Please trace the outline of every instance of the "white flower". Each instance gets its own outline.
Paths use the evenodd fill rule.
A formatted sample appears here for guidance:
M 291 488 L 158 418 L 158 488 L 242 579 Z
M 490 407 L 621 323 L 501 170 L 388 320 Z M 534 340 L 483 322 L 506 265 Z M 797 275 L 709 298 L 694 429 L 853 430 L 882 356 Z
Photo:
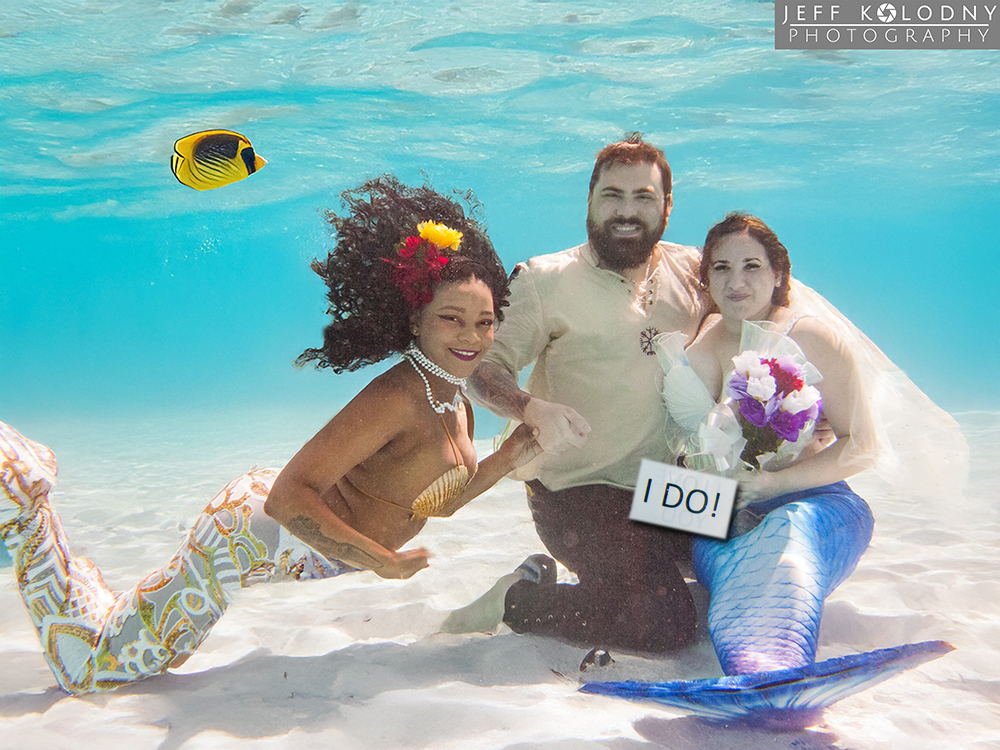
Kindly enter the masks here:
M 766 402 L 775 394 L 776 388 L 776 380 L 769 374 L 762 377 L 749 376 L 747 386 L 747 394 L 761 401 Z
M 812 409 L 821 401 L 821 393 L 814 386 L 805 386 L 799 391 L 794 391 L 785 396 L 780 405 L 780 410 L 796 414 Z
M 766 364 L 761 363 L 759 355 L 753 351 L 749 350 L 743 352 L 732 359 L 736 371 L 748 375 L 748 378 L 760 378 L 770 375 L 770 367 Z

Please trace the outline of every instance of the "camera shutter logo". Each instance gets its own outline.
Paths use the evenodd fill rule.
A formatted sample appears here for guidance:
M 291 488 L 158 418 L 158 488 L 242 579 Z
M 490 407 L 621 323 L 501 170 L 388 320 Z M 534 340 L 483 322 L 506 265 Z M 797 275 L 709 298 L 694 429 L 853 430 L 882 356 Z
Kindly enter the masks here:
M 878 8 L 876 14 L 880 21 L 888 24 L 895 20 L 896 16 L 896 9 L 891 3 L 883 3 Z

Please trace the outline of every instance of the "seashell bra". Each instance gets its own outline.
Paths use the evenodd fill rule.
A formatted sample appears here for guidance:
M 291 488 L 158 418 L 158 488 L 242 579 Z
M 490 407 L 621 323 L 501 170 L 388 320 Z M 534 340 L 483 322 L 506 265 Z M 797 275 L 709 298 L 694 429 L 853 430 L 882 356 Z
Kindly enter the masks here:
M 470 479 L 469 470 L 463 463 L 456 444 L 441 414 L 441 420 L 454 453 L 457 465 L 442 475 L 424 490 L 413 502 L 410 508 L 372 495 L 357 488 L 365 496 L 411 513 L 412 518 L 449 517 L 459 508 L 459 502 Z

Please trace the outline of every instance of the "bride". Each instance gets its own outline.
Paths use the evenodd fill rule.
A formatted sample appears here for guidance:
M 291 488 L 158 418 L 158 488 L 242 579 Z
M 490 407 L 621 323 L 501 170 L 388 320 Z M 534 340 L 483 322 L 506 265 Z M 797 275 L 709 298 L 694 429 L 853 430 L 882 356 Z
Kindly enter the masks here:
M 787 251 L 772 230 L 755 216 L 733 213 L 711 229 L 705 241 L 700 276 L 719 314 L 685 350 L 683 338 L 673 333 L 658 338 L 658 354 L 664 366 L 664 398 L 670 418 L 671 448 L 689 468 L 723 470 L 740 482 L 737 511 L 729 541 L 720 542 L 698 537 L 693 551 L 697 578 L 712 593 L 707 623 L 725 673 L 742 674 L 809 665 L 814 661 L 823 599 L 852 572 L 871 539 L 873 520 L 869 506 L 843 481 L 876 463 L 877 442 L 868 402 L 852 352 L 837 333 L 817 317 L 793 314 L 789 305 L 790 263 Z M 804 412 L 800 433 L 778 443 L 762 459 L 762 469 L 749 469 L 746 459 L 757 459 L 739 420 L 747 379 L 734 378 L 734 359 L 758 379 L 772 377 L 761 360 L 793 361 L 821 398 L 809 416 L 815 417 L 820 404 L 832 438 L 812 441 Z

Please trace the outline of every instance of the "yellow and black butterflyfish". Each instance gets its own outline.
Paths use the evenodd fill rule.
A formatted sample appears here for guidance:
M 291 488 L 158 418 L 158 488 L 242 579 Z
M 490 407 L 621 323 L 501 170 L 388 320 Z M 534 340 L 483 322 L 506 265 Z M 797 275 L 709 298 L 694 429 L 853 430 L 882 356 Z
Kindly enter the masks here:
M 256 154 L 249 140 L 239 133 L 225 130 L 207 130 L 188 135 L 176 141 L 171 161 L 172 172 L 181 183 L 197 190 L 211 190 L 244 179 L 266 165 L 266 160 Z

